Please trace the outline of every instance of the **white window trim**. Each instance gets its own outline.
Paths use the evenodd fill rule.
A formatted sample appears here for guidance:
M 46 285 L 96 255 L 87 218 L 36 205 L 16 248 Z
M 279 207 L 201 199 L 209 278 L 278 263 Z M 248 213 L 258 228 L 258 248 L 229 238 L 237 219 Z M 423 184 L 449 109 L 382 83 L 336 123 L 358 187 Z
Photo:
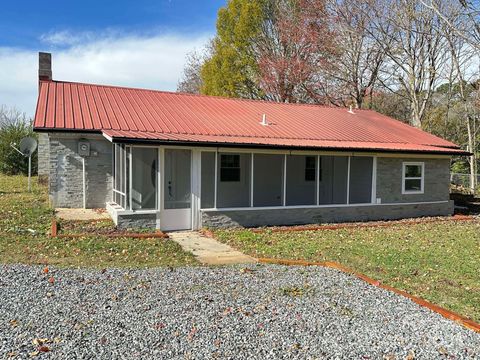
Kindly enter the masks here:
M 404 195 L 419 194 L 424 194 L 424 189 L 425 167 L 425 163 L 423 162 L 402 162 L 402 194 Z M 406 166 L 420 166 L 421 168 L 421 177 L 410 177 L 406 178 L 405 174 L 406 170 Z M 406 190 L 405 187 L 405 183 L 407 179 L 414 180 L 421 180 L 421 189 L 419 190 Z

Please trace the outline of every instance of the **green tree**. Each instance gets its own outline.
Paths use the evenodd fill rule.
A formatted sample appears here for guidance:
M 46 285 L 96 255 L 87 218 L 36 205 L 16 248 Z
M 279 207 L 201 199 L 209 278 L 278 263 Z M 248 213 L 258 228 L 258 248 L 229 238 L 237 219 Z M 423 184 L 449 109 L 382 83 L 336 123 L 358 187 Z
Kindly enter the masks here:
M 257 80 L 259 71 L 254 52 L 253 45 L 260 32 L 261 25 L 265 17 L 265 0 L 230 0 L 225 7 L 219 10 L 217 22 L 217 34 L 212 43 L 212 54 L 205 62 L 201 69 L 202 88 L 200 92 L 209 95 L 250 98 L 261 98 L 261 92 L 257 84 Z

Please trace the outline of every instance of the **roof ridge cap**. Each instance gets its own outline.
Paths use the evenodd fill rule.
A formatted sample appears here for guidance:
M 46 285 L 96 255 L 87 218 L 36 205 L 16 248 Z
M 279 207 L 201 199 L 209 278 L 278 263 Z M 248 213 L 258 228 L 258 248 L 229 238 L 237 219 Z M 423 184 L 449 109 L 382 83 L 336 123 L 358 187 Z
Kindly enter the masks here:
M 260 103 L 293 106 L 306 106 L 320 108 L 344 110 L 348 110 L 349 108 L 341 106 L 309 103 L 295 103 L 281 102 L 263 99 L 257 99 L 239 98 L 215 95 L 197 94 L 182 92 L 153 89 L 138 87 L 132 87 L 120 85 L 107 85 L 103 84 L 58 80 L 42 80 L 39 82 L 52 83 L 75 84 L 85 86 L 95 86 L 109 88 L 114 88 L 132 90 L 147 91 L 157 93 L 169 94 L 177 96 L 187 96 L 204 98 L 221 99 L 228 100 Z M 355 109 L 355 111 L 370 112 L 379 113 L 371 109 Z

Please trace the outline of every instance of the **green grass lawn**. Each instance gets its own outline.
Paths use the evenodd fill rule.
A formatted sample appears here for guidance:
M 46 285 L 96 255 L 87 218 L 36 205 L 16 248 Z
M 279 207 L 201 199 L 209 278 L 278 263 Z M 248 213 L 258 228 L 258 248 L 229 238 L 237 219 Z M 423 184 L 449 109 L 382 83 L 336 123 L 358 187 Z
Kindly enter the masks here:
M 366 228 L 314 231 L 284 232 L 271 232 L 255 233 L 249 230 L 218 230 L 214 232 L 216 238 L 254 257 L 262 257 L 298 259 L 313 261 L 336 261 L 382 282 L 403 290 L 480 322 L 480 221 L 471 222 L 451 222 L 408 225 L 397 225 L 386 228 Z
M 85 224 L 77 227 L 85 232 L 100 230 L 101 235 L 94 235 L 72 239 L 64 239 L 50 238 L 48 234 L 50 227 L 53 211 L 48 205 L 46 188 L 37 184 L 37 178 L 32 179 L 33 188 L 31 193 L 27 192 L 27 178 L 23 176 L 8 176 L 0 175 L 0 263 L 48 264 L 66 267 L 75 266 L 80 266 L 101 268 L 110 267 L 143 267 L 192 265 L 197 263 L 191 254 L 183 251 L 179 245 L 170 240 L 152 238 L 148 239 L 108 238 L 108 227 L 113 224 L 107 220 L 89 227 Z

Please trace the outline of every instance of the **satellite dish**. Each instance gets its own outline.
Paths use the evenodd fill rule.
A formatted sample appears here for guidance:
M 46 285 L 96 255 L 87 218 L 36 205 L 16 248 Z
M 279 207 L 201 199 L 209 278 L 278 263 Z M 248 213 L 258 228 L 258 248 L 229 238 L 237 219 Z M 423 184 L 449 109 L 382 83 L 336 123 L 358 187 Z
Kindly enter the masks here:
M 37 147 L 37 142 L 34 138 L 30 137 L 24 137 L 20 142 L 20 151 L 26 156 L 31 156 L 35 151 Z

